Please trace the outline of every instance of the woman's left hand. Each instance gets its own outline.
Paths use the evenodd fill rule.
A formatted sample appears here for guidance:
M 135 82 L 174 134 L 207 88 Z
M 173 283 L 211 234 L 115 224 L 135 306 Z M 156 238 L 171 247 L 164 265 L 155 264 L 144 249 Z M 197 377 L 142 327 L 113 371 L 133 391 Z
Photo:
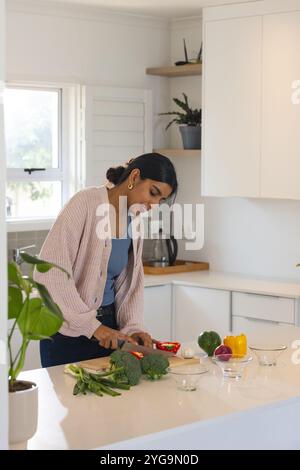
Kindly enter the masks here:
M 144 332 L 137 332 L 131 335 L 131 337 L 139 344 L 141 344 L 145 346 L 145 347 L 149 347 L 152 348 L 153 346 L 153 342 L 151 337 L 148 333 Z

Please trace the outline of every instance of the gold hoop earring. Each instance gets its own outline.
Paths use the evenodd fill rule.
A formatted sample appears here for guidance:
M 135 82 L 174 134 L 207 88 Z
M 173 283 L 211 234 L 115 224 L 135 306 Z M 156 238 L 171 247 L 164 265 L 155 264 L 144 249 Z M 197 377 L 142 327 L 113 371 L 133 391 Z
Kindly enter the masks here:
M 133 185 L 134 184 L 130 183 L 129 182 L 128 187 L 129 190 L 133 189 Z

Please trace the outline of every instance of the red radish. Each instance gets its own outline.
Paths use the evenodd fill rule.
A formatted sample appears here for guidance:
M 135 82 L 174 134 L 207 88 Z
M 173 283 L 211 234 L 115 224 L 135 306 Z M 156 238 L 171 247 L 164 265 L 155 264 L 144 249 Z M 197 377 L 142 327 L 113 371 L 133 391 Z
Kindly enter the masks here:
M 217 347 L 214 352 L 214 355 L 218 357 L 218 359 L 224 361 L 228 361 L 231 359 L 232 355 L 232 351 L 230 347 L 223 345 L 221 345 Z

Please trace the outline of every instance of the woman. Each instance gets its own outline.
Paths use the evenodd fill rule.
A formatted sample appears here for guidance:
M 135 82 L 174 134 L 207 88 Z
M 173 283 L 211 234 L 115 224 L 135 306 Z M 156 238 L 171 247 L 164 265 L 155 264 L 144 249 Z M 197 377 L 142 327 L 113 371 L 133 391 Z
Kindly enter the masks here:
M 130 161 L 127 165 L 109 169 L 106 174 L 108 181 L 114 185 L 110 189 L 107 185 L 87 188 L 76 193 L 62 210 L 47 237 L 40 253 L 41 258 L 59 265 L 68 271 L 70 279 L 62 272 L 55 268 L 46 273 L 35 272 L 35 280 L 45 285 L 56 303 L 61 309 L 65 320 L 59 332 L 50 339 L 40 341 L 41 364 L 46 367 L 110 355 L 112 351 L 118 347 L 118 341 L 127 341 L 152 347 L 152 338 L 143 328 L 143 290 L 142 237 L 129 236 L 130 219 L 128 212 L 130 208 L 144 207 L 146 210 L 175 194 L 177 190 L 177 179 L 174 167 L 169 159 L 159 154 L 143 154 Z M 99 233 L 99 224 L 103 222 L 104 209 L 109 206 L 109 236 Z M 127 200 L 125 226 L 118 221 L 124 196 Z M 111 222 L 112 211 L 116 214 L 115 224 Z M 136 210 L 135 221 L 140 211 Z

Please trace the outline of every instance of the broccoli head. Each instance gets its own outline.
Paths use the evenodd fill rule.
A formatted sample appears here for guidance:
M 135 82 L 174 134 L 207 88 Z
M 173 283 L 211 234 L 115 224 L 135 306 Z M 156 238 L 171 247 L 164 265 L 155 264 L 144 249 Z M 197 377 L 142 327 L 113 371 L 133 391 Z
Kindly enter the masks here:
M 111 371 L 116 370 L 116 375 L 115 380 L 122 381 L 130 385 L 136 385 L 138 384 L 142 374 L 140 362 L 136 357 L 128 352 L 117 350 L 112 353 L 110 357 Z
M 161 354 L 149 354 L 141 359 L 141 363 L 142 371 L 146 376 L 152 380 L 160 379 L 163 375 L 167 374 L 167 368 L 169 367 L 169 363 L 168 358 Z

